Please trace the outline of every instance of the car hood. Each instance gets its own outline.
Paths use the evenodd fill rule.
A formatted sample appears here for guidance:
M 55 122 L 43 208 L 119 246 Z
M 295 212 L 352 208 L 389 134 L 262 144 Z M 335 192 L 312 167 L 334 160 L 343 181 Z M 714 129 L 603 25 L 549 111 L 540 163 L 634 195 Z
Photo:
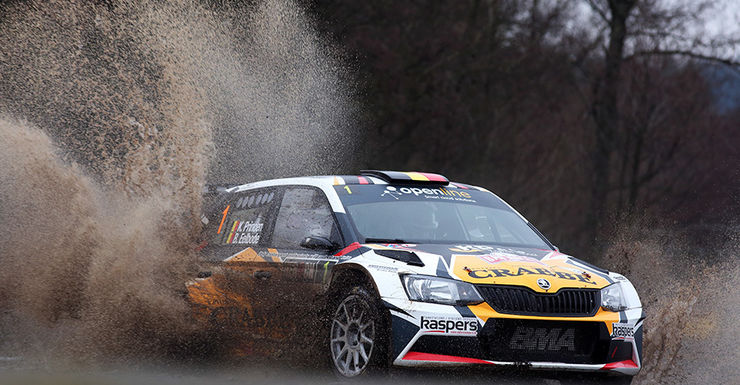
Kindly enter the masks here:
M 552 293 L 564 288 L 581 288 L 600 289 L 614 282 L 607 271 L 557 251 L 528 248 L 483 245 L 435 244 L 368 244 L 363 246 L 376 250 L 396 250 L 414 252 L 424 263 L 425 267 L 419 269 L 422 274 L 432 274 L 442 277 L 453 278 L 476 284 L 488 284 L 525 286 L 537 292 Z

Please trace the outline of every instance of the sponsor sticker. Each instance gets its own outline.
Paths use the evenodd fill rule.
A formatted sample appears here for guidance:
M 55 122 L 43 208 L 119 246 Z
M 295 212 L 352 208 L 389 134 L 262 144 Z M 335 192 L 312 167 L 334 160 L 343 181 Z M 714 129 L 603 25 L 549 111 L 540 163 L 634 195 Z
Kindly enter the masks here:
M 489 253 L 491 254 L 475 255 L 483 261 L 489 264 L 494 264 L 504 262 L 528 262 L 540 264 L 544 265 L 537 259 L 525 256 L 511 254 L 501 253 Z
M 367 246 L 375 249 L 377 248 L 386 249 L 394 249 L 405 250 L 416 247 L 418 245 L 414 244 L 371 244 Z
M 262 229 L 265 225 L 262 221 L 262 216 L 260 215 L 253 221 L 245 221 L 235 220 L 231 227 L 224 243 L 228 245 L 234 245 L 238 244 L 243 245 L 255 245 L 259 242 L 262 235 Z
M 476 318 L 446 317 L 428 317 L 422 316 L 420 326 L 423 331 L 430 332 L 434 332 L 444 334 L 464 335 L 471 336 L 476 336 L 480 326 Z
M 398 193 L 396 188 L 392 186 L 387 186 L 381 195 L 381 197 L 386 196 L 388 196 L 396 200 L 398 200 L 401 195 L 402 197 L 402 194 Z
M 483 245 L 457 245 L 449 249 L 450 250 L 456 252 L 475 252 L 490 251 L 495 249 L 495 247 Z
M 586 287 L 604 285 L 608 283 L 603 277 L 586 273 L 582 269 L 567 264 L 567 261 L 550 261 L 546 263 L 532 256 L 495 251 L 480 253 L 474 253 L 469 254 L 455 253 L 451 254 L 451 263 L 454 275 L 465 281 L 475 283 L 488 283 L 522 285 L 541 290 L 537 285 L 537 280 L 543 278 L 550 282 L 552 289 L 557 290 L 564 287 Z
M 505 277 L 517 277 L 525 275 L 535 275 L 555 277 L 564 280 L 575 281 L 595 285 L 598 283 L 591 281 L 588 277 L 581 275 L 576 275 L 565 272 L 544 268 L 531 268 L 519 267 L 514 269 L 469 269 L 467 272 L 470 277 L 476 279 L 500 278 Z
M 476 202 L 476 200 L 472 199 L 472 195 L 468 192 L 457 189 L 450 189 L 442 187 L 436 188 L 428 188 L 404 187 L 398 188 L 394 186 L 387 186 L 381 194 L 381 197 L 388 197 L 397 200 L 402 197 L 409 195 L 412 195 L 416 197 L 422 197 L 426 199 L 432 199 L 449 200 L 469 202 Z
M 457 252 L 471 253 L 486 252 L 491 252 L 503 254 L 514 255 L 518 255 L 532 257 L 536 258 L 541 255 L 535 253 L 523 250 L 509 248 L 496 246 L 480 245 L 456 245 L 449 248 L 450 251 Z
M 611 337 L 634 337 L 634 329 L 633 325 L 626 323 L 612 323 L 613 328 Z
M 575 351 L 575 328 L 536 328 L 519 326 L 515 330 L 509 343 L 510 349 L 519 350 L 560 351 L 564 349 L 568 351 Z
M 388 266 L 376 265 L 368 265 L 368 268 L 374 269 L 379 271 L 388 272 L 394 273 L 398 271 L 398 268 Z
M 254 222 L 248 221 L 242 221 L 236 220 L 233 224 L 229 235 L 226 240 L 226 244 L 256 244 L 259 242 L 264 223 L 260 223 L 261 217 L 258 217 Z

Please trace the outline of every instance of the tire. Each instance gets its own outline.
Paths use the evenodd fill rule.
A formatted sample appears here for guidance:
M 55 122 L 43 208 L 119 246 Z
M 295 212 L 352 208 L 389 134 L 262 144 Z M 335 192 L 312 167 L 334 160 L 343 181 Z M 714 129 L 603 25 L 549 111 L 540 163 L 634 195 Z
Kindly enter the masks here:
M 388 367 L 387 358 L 387 324 L 383 309 L 375 295 L 362 286 L 354 286 L 338 295 L 329 318 L 329 338 L 328 345 L 330 364 L 335 374 L 341 378 L 348 379 L 366 376 L 371 373 L 384 373 Z

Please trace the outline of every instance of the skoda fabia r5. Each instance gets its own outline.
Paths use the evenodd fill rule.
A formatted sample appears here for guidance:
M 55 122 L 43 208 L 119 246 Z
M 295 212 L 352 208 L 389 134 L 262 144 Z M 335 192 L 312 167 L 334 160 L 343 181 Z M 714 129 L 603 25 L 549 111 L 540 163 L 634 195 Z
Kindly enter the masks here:
M 518 365 L 542 370 L 595 372 L 626 383 L 641 369 L 643 310 L 634 286 L 624 277 L 559 252 L 532 224 L 500 198 L 484 188 L 452 182 L 437 174 L 411 172 L 365 171 L 358 176 L 321 176 L 269 180 L 225 189 L 213 195 L 205 210 L 203 259 L 213 270 L 188 284 L 189 299 L 197 319 L 233 333 L 235 351 L 246 354 L 298 348 L 303 344 L 316 344 L 337 374 L 348 378 L 392 366 L 412 367 L 477 365 L 490 366 Z

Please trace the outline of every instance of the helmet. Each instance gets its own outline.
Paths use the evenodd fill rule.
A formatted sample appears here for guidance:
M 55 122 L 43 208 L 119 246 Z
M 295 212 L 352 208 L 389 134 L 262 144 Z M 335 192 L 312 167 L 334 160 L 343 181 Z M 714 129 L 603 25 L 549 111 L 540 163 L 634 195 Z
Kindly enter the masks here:
M 409 205 L 411 209 L 406 218 L 408 227 L 409 228 L 408 233 L 412 236 L 409 238 L 432 239 L 436 239 L 436 231 L 439 227 L 439 223 L 437 219 L 437 209 L 434 204 L 426 202 L 420 202 L 419 204 Z

